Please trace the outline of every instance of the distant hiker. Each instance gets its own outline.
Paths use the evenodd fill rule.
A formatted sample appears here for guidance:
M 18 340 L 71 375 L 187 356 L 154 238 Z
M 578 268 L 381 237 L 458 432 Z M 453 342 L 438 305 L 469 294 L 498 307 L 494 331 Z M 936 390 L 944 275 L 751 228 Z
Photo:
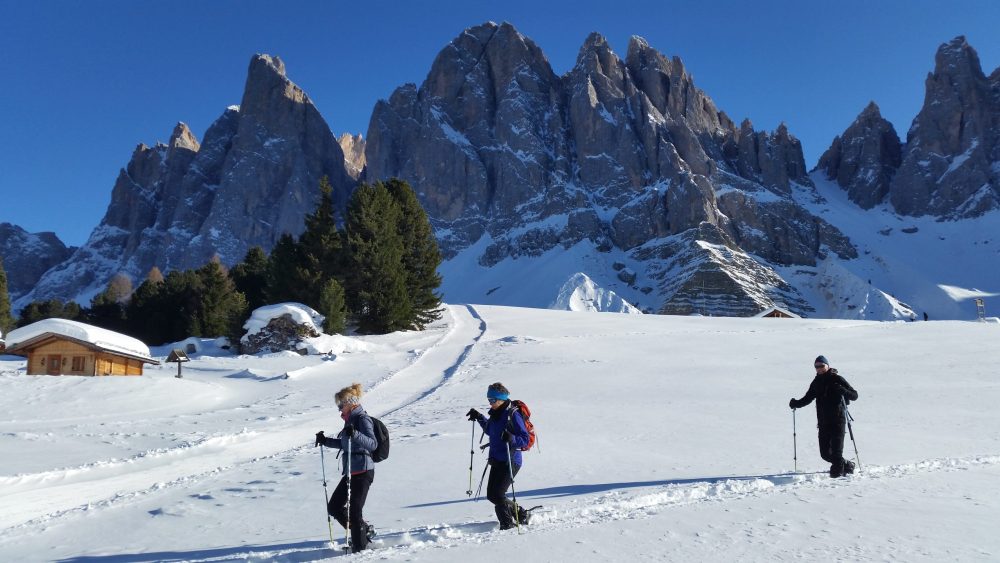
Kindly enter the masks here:
M 515 526 L 514 503 L 506 498 L 506 492 L 513 482 L 512 477 L 517 474 L 522 465 L 522 454 L 521 449 L 529 445 L 529 433 L 519 410 L 512 405 L 509 390 L 500 382 L 489 385 L 487 399 L 490 405 L 489 417 L 485 416 L 473 408 L 468 411 L 467 416 L 470 421 L 477 421 L 489 438 L 489 457 L 490 473 L 487 488 L 487 499 L 495 505 L 495 511 L 502 531 Z M 531 513 L 518 505 L 517 522 L 521 524 L 527 524 Z
M 344 455 L 343 468 L 343 477 L 329 500 L 327 511 L 346 529 L 349 515 L 351 538 L 351 552 L 358 552 L 364 550 L 375 533 L 374 528 L 363 520 L 363 510 L 369 489 L 374 479 L 374 464 L 371 453 L 378 447 L 373 422 L 360 403 L 363 388 L 359 382 L 342 389 L 335 395 L 336 404 L 345 423 L 337 438 L 326 437 L 322 431 L 316 434 L 316 445 L 340 449 Z M 350 506 L 347 508 L 348 496 L 348 471 L 350 475 Z M 347 459 L 348 441 L 350 441 L 350 460 Z
M 929 320 L 927 311 L 926 313 L 925 311 L 923 314 L 924 321 L 928 321 Z
M 858 394 L 843 377 L 839 375 L 836 369 L 831 368 L 827 359 L 821 355 L 816 358 L 814 364 L 816 374 L 805 396 L 800 399 L 792 398 L 789 402 L 789 407 L 795 409 L 803 407 L 816 400 L 819 445 L 821 457 L 831 463 L 830 477 L 838 477 L 853 473 L 855 465 L 842 457 L 843 451 L 846 422 L 845 404 L 858 399 Z

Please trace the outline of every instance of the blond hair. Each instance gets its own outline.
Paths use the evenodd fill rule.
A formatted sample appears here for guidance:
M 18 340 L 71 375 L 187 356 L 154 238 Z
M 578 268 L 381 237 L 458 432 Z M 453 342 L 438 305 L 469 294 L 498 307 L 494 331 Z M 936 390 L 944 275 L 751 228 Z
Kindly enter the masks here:
M 335 400 L 338 405 L 346 403 L 351 404 L 359 404 L 363 393 L 363 388 L 361 383 L 353 383 L 351 386 L 345 387 L 335 394 Z

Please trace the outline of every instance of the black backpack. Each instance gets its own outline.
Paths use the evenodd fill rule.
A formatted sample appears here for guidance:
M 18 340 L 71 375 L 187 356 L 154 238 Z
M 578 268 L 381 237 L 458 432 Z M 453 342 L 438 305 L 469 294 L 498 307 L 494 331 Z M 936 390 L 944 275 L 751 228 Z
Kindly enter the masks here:
M 389 438 L 389 434 L 387 428 L 382 421 L 374 417 L 370 417 L 373 424 L 373 428 L 377 444 L 376 449 L 371 452 L 371 457 L 374 463 L 378 463 L 388 458 L 390 445 Z

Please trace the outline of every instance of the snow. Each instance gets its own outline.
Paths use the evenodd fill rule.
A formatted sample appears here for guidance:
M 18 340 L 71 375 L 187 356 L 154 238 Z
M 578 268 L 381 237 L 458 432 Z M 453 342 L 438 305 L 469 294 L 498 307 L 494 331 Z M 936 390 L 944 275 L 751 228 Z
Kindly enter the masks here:
M 52 318 L 42 320 L 12 331 L 7 335 L 6 344 L 8 349 L 46 333 L 52 333 L 87 342 L 110 351 L 115 351 L 151 359 L 149 348 L 142 342 L 126 335 L 76 321 Z
M 597 312 L 608 312 L 634 314 L 643 314 L 640 310 L 623 299 L 614 292 L 600 287 L 592 279 L 581 272 L 572 275 L 561 288 L 555 300 L 549 307 L 550 309 L 574 311 Z
M 972 322 L 881 323 L 865 321 L 607 315 L 453 304 L 430 330 L 360 338 L 377 352 L 328 359 L 294 354 L 241 356 L 203 354 L 184 365 L 184 379 L 174 379 L 175 365 L 151 367 L 141 379 L 19 376 L 23 360 L 0 356 L 0 549 L 4 561 L 47 560 L 94 561 L 322 561 L 344 556 L 328 545 L 320 453 L 311 443 L 316 430 L 336 431 L 341 425 L 332 394 L 355 380 L 366 386 L 365 407 L 388 425 L 393 442 L 390 458 L 379 465 L 364 514 L 380 531 L 376 550 L 355 560 L 703 561 L 846 560 L 998 560 L 1000 540 L 994 529 L 1000 515 L 1000 421 L 990 407 L 1000 399 L 993 366 L 1000 362 L 999 326 Z M 541 451 L 528 452 L 515 486 L 520 503 L 545 506 L 526 530 L 499 532 L 489 503 L 468 499 L 470 425 L 463 415 L 472 406 L 484 411 L 484 389 L 499 380 L 531 406 Z M 812 359 L 825 354 L 861 394 L 851 407 L 862 470 L 850 479 L 830 480 L 816 450 L 812 407 L 796 411 L 798 471 L 793 472 L 790 396 L 801 396 L 813 376 Z M 476 487 L 485 459 L 476 449 L 473 482 Z M 326 478 L 334 479 L 337 460 L 326 455 Z
M 818 202 L 799 190 L 794 192 L 798 203 L 845 233 L 859 251 L 859 259 L 839 261 L 841 279 L 817 280 L 826 284 L 848 284 L 867 295 L 869 279 L 871 288 L 904 303 L 920 318 L 926 311 L 932 320 L 943 319 L 976 319 L 976 306 L 955 299 L 944 287 L 975 288 L 984 291 L 987 309 L 1000 308 L 1000 300 L 996 299 L 1000 286 L 1000 211 L 991 211 L 979 217 L 952 221 L 940 221 L 933 217 L 902 217 L 885 205 L 865 211 L 847 199 L 846 191 L 817 171 L 809 176 L 816 185 L 816 192 L 822 199 Z M 810 301 L 819 316 L 832 317 L 849 316 L 843 308 L 833 307 L 827 299 L 815 292 Z M 808 267 L 778 269 L 793 284 L 804 278 L 789 274 L 790 270 L 808 271 Z M 858 292 L 842 295 L 854 303 L 863 303 L 863 298 Z M 903 233 L 902 228 L 915 227 L 917 232 Z
M 939 287 L 951 298 L 957 302 L 959 302 L 971 299 L 979 298 L 1000 296 L 1000 293 L 993 293 L 981 291 L 974 289 L 967 289 L 943 284 L 939 284 Z

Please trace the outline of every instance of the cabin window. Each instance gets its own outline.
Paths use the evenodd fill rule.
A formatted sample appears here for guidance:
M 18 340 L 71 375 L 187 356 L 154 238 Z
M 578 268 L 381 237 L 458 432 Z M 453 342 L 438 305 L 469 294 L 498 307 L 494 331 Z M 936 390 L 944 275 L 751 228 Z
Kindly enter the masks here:
M 86 356 L 75 356 L 72 360 L 72 365 L 71 370 L 74 372 L 82 372 L 85 370 L 86 362 Z

